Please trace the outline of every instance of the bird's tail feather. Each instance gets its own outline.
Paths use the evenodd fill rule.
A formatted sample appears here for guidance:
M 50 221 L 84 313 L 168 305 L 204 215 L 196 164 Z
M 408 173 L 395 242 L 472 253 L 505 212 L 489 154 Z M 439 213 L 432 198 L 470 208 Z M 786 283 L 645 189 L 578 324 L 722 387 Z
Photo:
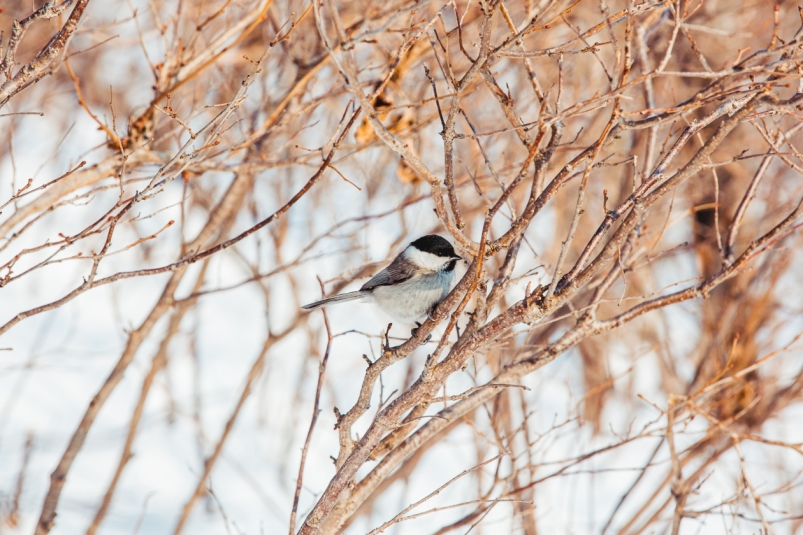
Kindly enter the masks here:
M 363 297 L 362 291 L 355 291 L 337 295 L 315 302 L 300 307 L 305 310 L 314 310 L 338 302 L 354 300 Z

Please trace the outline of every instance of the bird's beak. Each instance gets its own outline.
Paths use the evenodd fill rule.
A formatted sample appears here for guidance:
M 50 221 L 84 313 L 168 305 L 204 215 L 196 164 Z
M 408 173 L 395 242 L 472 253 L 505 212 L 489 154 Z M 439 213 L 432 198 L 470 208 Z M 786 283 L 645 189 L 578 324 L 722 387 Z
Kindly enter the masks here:
M 455 260 L 462 260 L 462 257 L 455 255 L 454 254 L 451 258 Z

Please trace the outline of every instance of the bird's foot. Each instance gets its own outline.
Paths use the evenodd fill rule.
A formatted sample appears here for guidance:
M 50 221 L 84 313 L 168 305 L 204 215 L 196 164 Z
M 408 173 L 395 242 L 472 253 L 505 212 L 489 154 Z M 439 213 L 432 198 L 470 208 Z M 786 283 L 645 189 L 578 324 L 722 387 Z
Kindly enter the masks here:
M 415 322 L 417 326 L 417 327 L 412 329 L 411 332 L 411 336 L 416 336 L 418 331 L 421 326 L 421 323 L 417 322 Z M 427 343 L 431 340 L 432 336 L 431 334 L 426 337 L 423 343 Z

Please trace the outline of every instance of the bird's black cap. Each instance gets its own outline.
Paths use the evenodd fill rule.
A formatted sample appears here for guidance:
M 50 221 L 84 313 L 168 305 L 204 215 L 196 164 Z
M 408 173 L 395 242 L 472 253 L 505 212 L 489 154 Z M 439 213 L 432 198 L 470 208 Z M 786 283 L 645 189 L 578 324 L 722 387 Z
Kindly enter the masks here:
M 412 242 L 411 245 L 424 252 L 430 253 L 440 257 L 461 258 L 455 252 L 451 243 L 439 235 L 426 235 Z

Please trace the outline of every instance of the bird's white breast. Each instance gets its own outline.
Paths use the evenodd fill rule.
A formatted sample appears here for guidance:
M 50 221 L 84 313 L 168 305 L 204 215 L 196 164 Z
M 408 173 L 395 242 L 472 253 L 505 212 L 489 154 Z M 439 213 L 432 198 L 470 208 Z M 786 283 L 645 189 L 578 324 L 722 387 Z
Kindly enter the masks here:
M 389 286 L 380 286 L 374 289 L 370 298 L 381 308 L 397 321 L 412 322 L 423 320 L 431 309 L 447 295 L 453 286 L 456 272 L 452 271 L 440 271 L 416 276 L 402 283 Z

